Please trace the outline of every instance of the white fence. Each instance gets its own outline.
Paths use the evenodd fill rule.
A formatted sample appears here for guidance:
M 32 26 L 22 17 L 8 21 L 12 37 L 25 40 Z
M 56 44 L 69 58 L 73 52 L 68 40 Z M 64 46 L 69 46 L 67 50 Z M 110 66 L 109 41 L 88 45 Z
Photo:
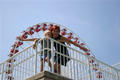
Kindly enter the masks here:
M 41 39 L 40 39 L 37 44 L 37 48 L 35 49 L 32 48 L 32 45 L 29 47 L 18 53 L 8 60 L 0 64 L 0 76 L 1 80 L 24 80 L 36 74 L 41 72 L 42 66 L 42 59 L 43 61 L 43 71 L 47 71 L 70 78 L 74 80 L 120 80 L 120 70 L 102 62 L 81 52 L 77 50 L 72 48 L 73 47 L 67 46 L 65 45 L 55 41 L 56 40 L 45 38 Z M 58 74 L 59 71 L 58 65 L 55 72 L 55 62 L 58 63 L 58 61 L 61 65 L 60 71 L 62 73 Z M 51 56 L 48 62 L 47 62 L 45 58 L 47 58 L 47 57 L 51 55 Z M 65 55 L 60 53 L 65 53 L 65 51 L 69 51 L 66 54 L 68 53 L 70 55 Z M 49 63 L 51 63 L 51 68 L 49 67 Z M 67 62 L 66 67 L 65 65 L 65 61 Z M 61 59 L 56 59 L 59 57 Z M 45 46 L 42 46 L 43 45 Z M 65 50 L 66 49 L 68 50 Z M 64 52 L 61 52 L 62 51 Z M 58 57 L 55 57 L 56 56 Z

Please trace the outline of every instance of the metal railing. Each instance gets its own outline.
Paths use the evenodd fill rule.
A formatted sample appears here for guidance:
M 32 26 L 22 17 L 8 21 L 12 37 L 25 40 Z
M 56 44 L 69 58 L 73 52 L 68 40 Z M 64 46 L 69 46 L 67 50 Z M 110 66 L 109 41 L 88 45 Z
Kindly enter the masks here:
M 112 66 L 118 69 L 120 69 L 120 63 L 117 63 L 113 65 Z
M 42 71 L 48 71 L 62 76 L 67 77 L 74 80 L 120 80 L 120 70 L 102 62 L 94 58 L 84 54 L 84 53 L 64 44 L 58 42 L 50 38 L 41 38 L 37 43 L 37 48 L 35 49 L 32 48 L 33 45 L 29 46 L 31 47 L 26 48 L 9 59 L 4 62 L 0 64 L 0 76 L 1 80 L 24 80 L 28 78 L 33 76 Z M 55 63 L 59 63 L 59 65 L 55 65 Z

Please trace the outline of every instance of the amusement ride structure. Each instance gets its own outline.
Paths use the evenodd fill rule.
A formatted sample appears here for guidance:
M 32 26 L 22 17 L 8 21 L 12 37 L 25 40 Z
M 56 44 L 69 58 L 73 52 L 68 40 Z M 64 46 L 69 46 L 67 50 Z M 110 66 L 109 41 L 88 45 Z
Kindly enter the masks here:
M 44 71 L 49 71 L 49 72 L 57 74 L 54 71 L 54 57 L 55 53 L 63 56 L 67 57 L 68 61 L 67 65 L 65 66 L 61 66 L 61 74 L 58 74 L 59 75 L 75 80 L 120 80 L 120 68 L 117 68 L 116 65 L 111 66 L 101 61 L 97 60 L 91 50 L 83 40 L 76 34 L 66 27 L 65 26 L 54 23 L 44 22 L 45 23 L 40 23 L 27 28 L 27 29 L 22 32 L 21 33 L 20 35 L 16 37 L 16 41 L 14 43 L 11 47 L 9 55 L 9 59 L 0 64 L 0 80 L 24 80 L 36 74 L 41 72 L 41 59 L 40 55 L 42 50 L 40 45 L 42 40 L 50 40 L 51 42 L 50 46 L 52 47 L 50 48 L 45 48 L 46 50 L 50 50 L 51 52 L 51 56 L 52 56 L 50 60 L 52 64 L 52 68 L 51 69 L 45 61 L 44 66 Z M 60 27 L 60 35 L 61 35 L 80 45 L 84 47 L 89 50 L 86 52 L 85 52 L 81 50 L 77 47 L 71 44 L 72 45 L 66 44 L 64 45 L 59 42 L 56 41 L 51 38 L 45 38 L 43 33 L 53 26 L 54 25 L 56 25 Z M 58 43 L 60 45 L 67 47 L 69 55 L 70 56 L 63 55 L 65 54 L 60 54 L 60 52 L 57 52 L 54 47 L 54 42 Z M 39 42 L 37 44 L 37 48 L 35 49 L 33 49 L 33 42 L 27 41 L 21 41 L 21 39 L 30 39 L 33 38 L 38 38 L 39 40 Z M 44 50 L 43 53 L 44 55 Z

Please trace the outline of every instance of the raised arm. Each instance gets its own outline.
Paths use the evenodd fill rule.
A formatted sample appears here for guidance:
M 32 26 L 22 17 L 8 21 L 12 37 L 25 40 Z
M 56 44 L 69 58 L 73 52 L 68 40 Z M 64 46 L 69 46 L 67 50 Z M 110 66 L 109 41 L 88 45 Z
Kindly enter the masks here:
M 38 38 L 33 38 L 29 39 L 19 39 L 22 41 L 34 41 L 33 48 L 34 50 L 36 48 L 36 44 L 38 40 Z
M 88 49 L 72 41 L 64 37 L 60 37 L 62 38 L 58 41 L 63 42 L 65 42 L 71 44 L 72 44 L 78 47 L 84 51 L 87 52 L 88 50 Z
M 36 38 L 34 41 L 33 48 L 34 50 L 36 47 L 37 43 L 39 39 Z
M 33 38 L 29 39 L 23 39 L 20 41 L 34 41 L 38 39 L 39 38 Z

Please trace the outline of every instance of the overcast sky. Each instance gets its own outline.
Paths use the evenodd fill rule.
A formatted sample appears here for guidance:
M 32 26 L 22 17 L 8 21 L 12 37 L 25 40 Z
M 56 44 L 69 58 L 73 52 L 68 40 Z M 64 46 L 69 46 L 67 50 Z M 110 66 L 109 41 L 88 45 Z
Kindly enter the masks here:
M 64 25 L 80 36 L 88 45 L 94 53 L 98 59 L 106 63 L 111 65 L 120 62 L 120 0 L 0 0 L 0 62 L 4 61 L 4 60 L 8 59 L 9 49 L 10 51 L 11 46 L 15 40 L 16 36 L 17 36 L 24 30 L 28 27 L 42 22 L 53 22 Z

